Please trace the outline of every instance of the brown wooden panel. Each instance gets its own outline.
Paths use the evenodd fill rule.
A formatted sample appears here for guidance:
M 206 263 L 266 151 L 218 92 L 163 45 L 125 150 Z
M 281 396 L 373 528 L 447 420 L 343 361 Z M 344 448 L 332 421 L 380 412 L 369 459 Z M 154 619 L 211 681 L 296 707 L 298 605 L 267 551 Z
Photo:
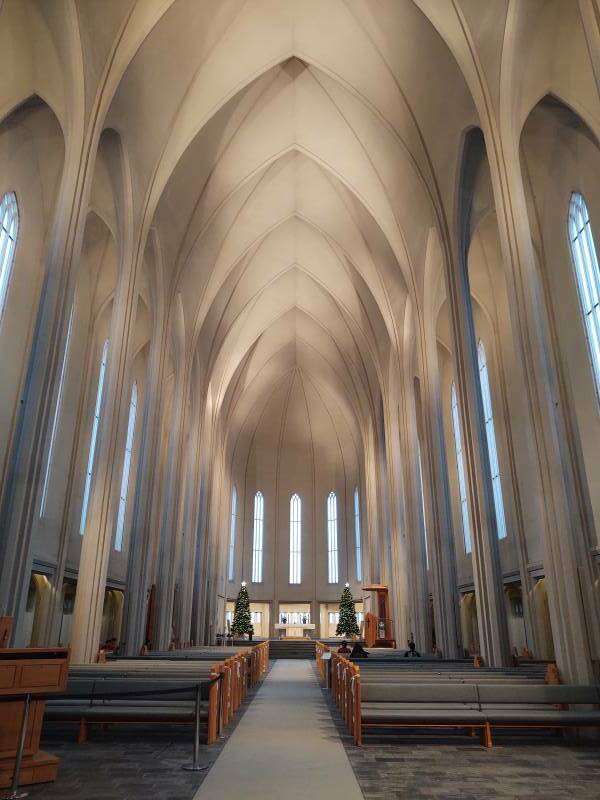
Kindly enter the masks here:
M 22 700 L 11 702 L 2 703 L 2 716 L 0 720 L 0 759 L 7 758 L 15 756 L 19 737 L 24 705 Z M 39 748 L 45 705 L 45 701 L 32 701 L 31 705 L 25 744 L 25 755 L 35 753 Z
M 61 682 L 62 674 L 61 664 L 58 662 L 54 663 L 50 662 L 32 662 L 24 663 L 21 668 L 20 688 L 26 691 L 34 689 L 50 691 L 60 686 Z
M 15 686 L 17 674 L 17 665 L 9 662 L 4 664 L 0 663 L 0 689 L 9 689 Z

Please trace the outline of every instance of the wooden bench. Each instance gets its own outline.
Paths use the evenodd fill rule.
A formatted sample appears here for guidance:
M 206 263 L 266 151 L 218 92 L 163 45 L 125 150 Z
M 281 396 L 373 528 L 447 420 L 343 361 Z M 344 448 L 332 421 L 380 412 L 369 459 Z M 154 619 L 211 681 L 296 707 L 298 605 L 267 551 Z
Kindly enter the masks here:
M 360 674 L 356 672 L 351 681 L 352 702 L 349 723 L 356 745 L 362 744 L 363 732 L 370 729 L 403 728 L 455 728 L 480 729 L 485 747 L 492 747 L 492 728 L 558 729 L 572 727 L 600 726 L 600 686 L 540 685 L 512 685 L 452 683 L 424 684 L 367 684 L 362 687 Z M 582 709 L 581 706 L 595 707 Z
M 195 720 L 196 685 L 202 685 L 202 720 L 205 724 L 208 744 L 215 741 L 220 727 L 228 723 L 245 698 L 248 690 L 260 680 L 268 668 L 268 641 L 249 647 L 238 648 L 234 651 L 216 647 L 191 648 L 180 651 L 151 652 L 147 656 L 130 658 L 109 658 L 105 663 L 75 665 L 70 668 L 67 694 L 50 704 L 48 719 L 80 722 L 79 742 L 87 741 L 89 722 L 102 723 L 189 723 Z M 130 693 L 142 691 L 148 696 L 132 697 Z M 161 690 L 168 690 L 170 694 L 164 695 Z M 130 696 L 118 698 L 119 694 Z
M 48 702 L 46 719 L 52 721 L 75 722 L 79 724 L 79 743 L 87 742 L 89 723 L 150 724 L 196 723 L 196 692 L 200 690 L 201 710 L 200 722 L 204 723 L 207 744 L 213 743 L 218 735 L 218 676 L 215 672 L 208 680 L 193 683 L 188 679 L 130 677 L 126 678 L 70 678 L 66 693 L 59 698 Z

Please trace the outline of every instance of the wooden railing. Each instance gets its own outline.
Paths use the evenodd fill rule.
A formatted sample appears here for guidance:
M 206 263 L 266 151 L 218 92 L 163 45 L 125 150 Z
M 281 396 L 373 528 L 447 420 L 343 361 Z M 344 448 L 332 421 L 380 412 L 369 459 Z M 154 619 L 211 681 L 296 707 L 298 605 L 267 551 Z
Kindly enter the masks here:
M 322 659 L 323 654 L 331 649 L 326 645 L 320 641 L 316 641 L 315 646 L 315 652 L 317 668 L 320 676 L 323 681 L 326 681 L 327 662 Z
M 331 668 L 331 694 L 350 732 L 354 737 L 355 743 L 360 744 L 356 737 L 360 738 L 360 667 L 340 654 L 332 653 Z

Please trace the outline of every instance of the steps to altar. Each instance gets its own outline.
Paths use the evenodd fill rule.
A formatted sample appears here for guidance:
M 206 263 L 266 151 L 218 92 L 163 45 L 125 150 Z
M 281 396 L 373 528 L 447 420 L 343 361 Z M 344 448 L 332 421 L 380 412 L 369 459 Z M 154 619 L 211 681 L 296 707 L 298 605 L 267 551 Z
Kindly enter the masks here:
M 283 639 L 271 639 L 269 642 L 269 655 L 270 659 L 315 659 L 315 641 L 311 639 L 287 637 Z

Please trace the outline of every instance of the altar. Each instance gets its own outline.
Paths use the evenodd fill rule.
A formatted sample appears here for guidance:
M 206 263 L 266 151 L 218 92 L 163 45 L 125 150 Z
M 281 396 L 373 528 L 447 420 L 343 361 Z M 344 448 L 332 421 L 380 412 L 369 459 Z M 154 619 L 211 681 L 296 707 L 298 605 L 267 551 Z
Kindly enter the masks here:
M 314 623 L 276 623 L 274 627 L 276 632 L 279 632 L 279 638 L 304 638 L 308 635 L 310 637 L 312 632 L 315 631 L 316 627 Z

